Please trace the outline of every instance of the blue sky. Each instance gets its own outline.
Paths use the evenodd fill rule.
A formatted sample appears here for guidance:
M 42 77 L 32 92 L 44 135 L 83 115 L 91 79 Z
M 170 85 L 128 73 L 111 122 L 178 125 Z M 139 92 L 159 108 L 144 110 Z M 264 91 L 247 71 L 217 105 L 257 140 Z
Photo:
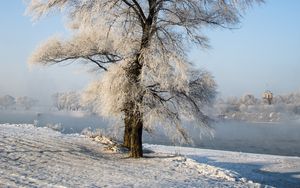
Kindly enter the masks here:
M 193 60 L 197 60 L 205 67 L 213 73 L 218 83 L 220 93 L 226 96 L 235 95 L 242 95 L 246 93 L 252 93 L 259 97 L 264 90 L 269 89 L 276 94 L 285 93 L 295 91 L 300 91 L 300 1 L 294 0 L 286 1 L 268 1 L 264 4 L 260 6 L 256 6 L 247 13 L 242 21 L 241 28 L 237 30 L 221 30 L 206 32 L 210 39 L 212 48 L 204 51 L 194 50 L 192 54 Z
M 192 49 L 190 56 L 197 66 L 202 67 L 212 72 L 218 84 L 218 90 L 221 96 L 238 96 L 248 93 L 252 93 L 259 97 L 264 90 L 268 89 L 273 91 L 275 95 L 295 91 L 300 91 L 300 0 L 274 1 L 268 0 L 265 5 L 255 6 L 249 10 L 242 20 L 241 28 L 233 30 L 216 29 L 212 30 L 206 30 L 205 34 L 209 37 L 211 49 Z M 49 102 L 49 96 L 55 92 L 60 91 L 79 90 L 84 88 L 95 75 L 91 75 L 82 71 L 82 66 L 70 65 L 72 66 L 55 66 L 43 68 L 37 67 L 30 69 L 26 62 L 30 54 L 40 42 L 55 34 L 60 34 L 65 32 L 63 19 L 59 16 L 51 16 L 42 20 L 35 24 L 31 23 L 30 17 L 24 16 L 25 6 L 21 0 L 10 0 L 1 3 L 0 11 L 0 95 L 9 94 L 16 96 L 26 95 L 34 97 L 46 102 Z

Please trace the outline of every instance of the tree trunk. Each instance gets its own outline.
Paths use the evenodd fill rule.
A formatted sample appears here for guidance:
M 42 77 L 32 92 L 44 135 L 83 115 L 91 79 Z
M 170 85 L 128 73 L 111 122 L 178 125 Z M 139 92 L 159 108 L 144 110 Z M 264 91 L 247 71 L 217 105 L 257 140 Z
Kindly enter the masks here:
M 130 144 L 130 157 L 137 158 L 143 157 L 142 141 L 143 125 L 143 115 L 140 111 L 139 107 L 143 100 L 143 93 L 138 93 L 137 98 L 133 101 L 127 101 L 127 108 L 125 111 L 125 116 L 124 121 L 125 125 L 124 138 L 124 146 L 126 147 Z M 131 81 L 131 83 L 135 84 L 136 86 L 140 86 L 140 77 L 142 69 L 142 63 L 140 62 L 143 58 L 141 55 L 142 49 L 146 49 L 149 44 L 150 29 L 152 22 L 152 16 L 146 21 L 148 22 L 143 29 L 143 33 L 140 52 L 136 54 L 136 59 L 129 66 L 127 70 L 127 75 Z M 130 134 L 130 143 L 128 142 Z
M 141 114 L 139 113 L 134 113 L 132 117 L 132 122 L 131 141 L 130 156 L 134 158 L 138 158 L 143 157 L 142 142 L 142 141 L 143 123 Z
M 132 124 L 131 120 L 130 113 L 126 111 L 125 113 L 124 124 L 125 126 L 124 131 L 123 142 L 123 146 L 129 149 L 130 149 L 131 145 L 131 136 L 132 128 L 131 124 Z
M 123 146 L 129 149 L 130 151 L 130 157 L 137 158 L 143 157 L 142 142 L 143 123 L 142 116 L 140 112 L 136 112 L 134 113 L 130 111 L 132 110 L 129 110 L 125 112 L 124 125 L 125 123 L 124 136 L 124 141 Z
M 130 157 L 137 158 L 143 157 L 142 144 L 142 140 L 143 122 L 142 118 L 143 118 L 141 113 L 139 107 L 142 102 L 143 98 L 143 95 L 140 90 L 139 93 L 136 93 L 134 98 L 130 98 L 133 96 L 131 96 L 126 100 L 128 100 L 125 105 L 124 115 L 125 115 L 124 121 L 125 125 L 124 136 L 124 146 L 129 148 L 130 150 Z M 142 67 L 139 62 L 139 60 L 140 54 L 137 54 L 136 60 L 129 64 L 127 68 L 127 74 L 128 78 L 132 84 L 136 87 L 140 88 L 140 78 L 139 78 L 141 73 Z

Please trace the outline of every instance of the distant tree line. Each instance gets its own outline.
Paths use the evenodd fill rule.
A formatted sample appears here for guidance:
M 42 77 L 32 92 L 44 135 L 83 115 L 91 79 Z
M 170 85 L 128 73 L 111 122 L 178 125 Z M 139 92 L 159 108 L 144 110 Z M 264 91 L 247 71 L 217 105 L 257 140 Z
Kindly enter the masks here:
M 246 94 L 240 97 L 229 97 L 225 99 L 221 98 L 217 99 L 214 105 L 213 110 L 216 116 L 220 119 L 236 120 L 247 121 L 269 121 L 273 122 L 280 121 L 285 119 L 289 119 L 296 118 L 300 115 L 300 92 L 295 92 L 281 95 L 275 95 L 270 106 L 265 99 L 256 97 L 252 94 Z M 73 91 L 67 92 L 55 93 L 52 97 L 53 101 L 53 105 L 57 110 L 72 111 L 85 111 L 96 114 L 99 106 L 94 100 L 88 100 L 78 92 Z
M 89 104 L 85 102 L 82 102 L 81 97 L 81 93 L 75 91 L 72 91 L 68 92 L 58 92 L 53 94 L 52 97 L 52 102 L 51 106 L 60 111 L 80 111 L 78 110 L 93 112 L 94 110 L 93 103 Z M 39 101 L 33 98 L 27 96 L 15 97 L 11 95 L 7 94 L 7 95 L 0 96 L 0 110 L 29 110 L 37 106 Z
M 214 105 L 216 113 L 220 118 L 237 120 L 254 121 L 281 121 L 281 120 L 294 118 L 300 116 L 300 92 L 294 92 L 290 93 L 281 95 L 275 95 L 272 101 L 272 104 L 270 105 L 262 98 L 257 98 L 251 94 L 247 94 L 239 98 L 237 97 L 230 97 L 226 99 L 218 99 Z
M 0 109 L 5 110 L 10 110 L 19 109 L 30 110 L 33 106 L 37 105 L 38 102 L 39 101 L 32 98 L 25 96 L 18 97 L 16 98 L 10 95 L 3 95 L 5 96 L 0 96 Z
M 236 97 L 220 98 L 216 100 L 213 109 L 215 116 L 219 119 L 250 121 L 264 121 L 275 122 L 287 119 L 300 118 L 300 91 L 279 95 L 275 95 L 270 106 L 263 98 L 258 98 L 251 94 L 247 94 L 240 97 Z M 93 114 L 97 114 L 99 105 L 93 100 L 86 100 L 85 93 L 84 94 L 74 91 L 67 92 L 57 92 L 52 95 L 52 107 L 60 111 L 85 111 Z M 0 96 L 0 110 L 29 110 L 38 105 L 38 100 L 32 98 L 27 96 L 15 97 L 8 95 Z

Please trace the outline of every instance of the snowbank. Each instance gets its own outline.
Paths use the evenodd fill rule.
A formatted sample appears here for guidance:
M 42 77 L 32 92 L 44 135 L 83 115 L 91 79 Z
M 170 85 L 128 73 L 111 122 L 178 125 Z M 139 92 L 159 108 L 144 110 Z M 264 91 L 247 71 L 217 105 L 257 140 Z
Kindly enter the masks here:
M 0 187 L 94 187 L 212 187 L 264 187 L 262 184 L 280 187 L 299 187 L 300 183 L 299 175 L 300 167 L 300 158 L 296 157 L 289 157 L 252 154 L 211 150 L 152 145 L 145 145 L 145 148 L 155 151 L 147 154 L 145 158 L 136 160 L 128 158 L 126 153 L 110 153 L 105 149 L 106 145 L 100 143 L 85 136 L 75 134 L 71 135 L 65 135 L 47 128 L 38 128 L 31 125 L 16 125 L 2 124 L 0 127 Z

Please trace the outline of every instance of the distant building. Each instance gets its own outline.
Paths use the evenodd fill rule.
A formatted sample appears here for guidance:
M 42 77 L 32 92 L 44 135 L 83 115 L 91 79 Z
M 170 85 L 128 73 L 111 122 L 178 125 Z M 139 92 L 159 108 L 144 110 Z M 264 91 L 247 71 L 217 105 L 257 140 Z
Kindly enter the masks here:
M 264 101 L 266 101 L 270 106 L 272 103 L 273 97 L 273 93 L 270 91 L 268 90 L 263 93 L 263 97 L 262 97 Z

